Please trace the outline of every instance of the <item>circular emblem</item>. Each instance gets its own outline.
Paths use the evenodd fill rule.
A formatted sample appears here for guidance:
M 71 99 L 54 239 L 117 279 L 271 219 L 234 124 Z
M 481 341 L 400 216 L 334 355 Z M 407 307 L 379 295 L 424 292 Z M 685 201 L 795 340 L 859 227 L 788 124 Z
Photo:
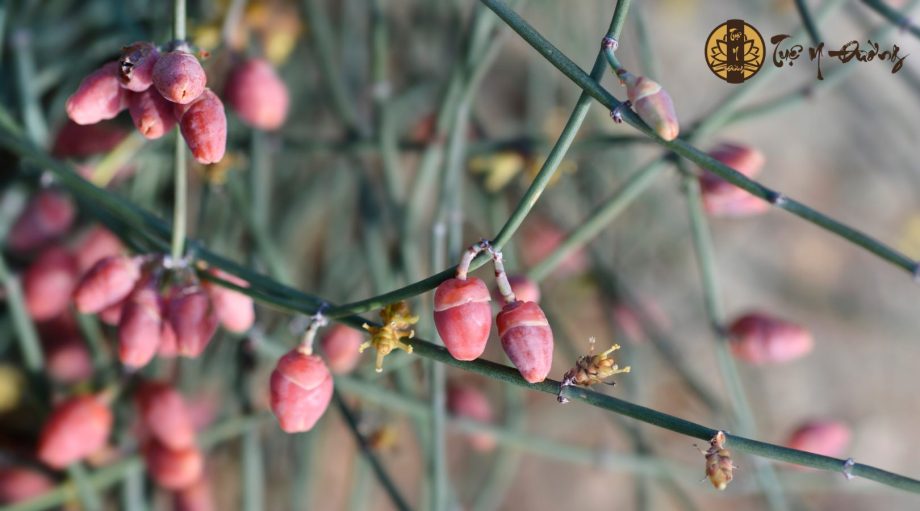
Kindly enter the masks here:
M 741 20 L 729 20 L 715 28 L 710 34 L 706 42 L 705 55 L 707 64 L 714 74 L 729 83 L 741 83 L 755 75 L 763 65 L 765 50 L 764 40 L 757 29 Z

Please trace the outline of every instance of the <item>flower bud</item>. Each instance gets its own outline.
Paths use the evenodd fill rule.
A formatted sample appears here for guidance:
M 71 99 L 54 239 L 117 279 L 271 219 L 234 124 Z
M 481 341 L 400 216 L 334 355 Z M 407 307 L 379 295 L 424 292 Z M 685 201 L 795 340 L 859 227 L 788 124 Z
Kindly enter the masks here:
M 264 130 L 276 130 L 283 124 L 287 115 L 289 100 L 287 87 L 270 63 L 261 59 L 249 59 L 235 66 L 227 82 L 225 96 L 229 104 L 244 122 L 256 128 Z
M 130 115 L 136 128 L 147 139 L 158 139 L 171 130 L 176 122 L 173 112 L 173 106 L 152 88 L 142 92 L 128 93 L 127 102 Z
M 170 298 L 167 307 L 169 323 L 175 336 L 177 352 L 180 356 L 192 358 L 199 356 L 207 346 L 217 329 L 218 321 L 210 300 L 206 292 L 199 287 L 189 287 L 180 291 Z
M 249 296 L 234 290 L 226 288 L 216 283 L 205 282 L 204 287 L 211 299 L 216 314 L 222 326 L 231 332 L 244 333 L 251 328 L 255 320 L 253 301 Z M 248 283 L 240 278 L 215 268 L 211 268 L 209 272 L 221 279 L 242 287 L 249 287 Z
M 467 277 L 466 279 L 452 278 L 441 283 L 436 290 L 434 300 L 434 322 L 447 350 L 456 360 L 474 360 L 482 354 L 487 344 L 491 327 L 491 311 L 489 290 L 483 281 L 475 277 Z
M 483 423 L 491 423 L 493 419 L 492 408 L 486 395 L 474 386 L 452 383 L 447 386 L 447 408 L 452 416 L 467 418 Z M 493 450 L 497 440 L 489 433 L 479 433 L 468 436 L 471 446 L 478 451 L 484 452 Z
M 66 110 L 69 118 L 80 125 L 93 124 L 103 120 L 114 118 L 125 106 L 125 99 L 124 90 L 119 83 L 119 62 L 109 62 L 83 79 L 78 88 L 66 101 Z
M 210 89 L 206 89 L 196 101 L 190 105 L 181 117 L 180 124 L 181 132 L 195 159 L 200 163 L 205 164 L 216 163 L 222 159 L 226 149 L 227 125 L 224 107 L 221 101 Z
M 810 452 L 826 456 L 839 457 L 843 455 L 851 439 L 851 433 L 850 428 L 841 422 L 830 420 L 820 420 L 803 423 L 790 436 L 785 443 L 786 447 Z
M 174 494 L 174 507 L 175 511 L 213 511 L 217 509 L 210 483 L 208 477 L 204 475 L 191 485 L 176 491 Z
M 162 299 L 154 285 L 144 285 L 134 290 L 125 301 L 121 311 L 118 325 L 119 359 L 126 366 L 132 369 L 142 368 L 152 360 L 159 347 L 163 325 L 162 311 L 163 307 Z
M 171 102 L 185 104 L 193 102 L 202 94 L 205 89 L 207 78 L 206 74 L 197 58 L 188 52 L 177 50 L 160 55 L 153 67 L 152 80 L 154 86 L 164 98 Z
M 195 445 L 195 429 L 186 403 L 182 395 L 167 383 L 150 381 L 142 384 L 137 391 L 136 398 L 140 412 L 140 416 L 146 428 L 154 439 L 169 449 L 178 450 L 190 447 Z
M 802 326 L 759 312 L 751 312 L 736 319 L 729 327 L 732 354 L 739 359 L 752 364 L 782 363 L 802 357 L 811 351 L 813 346 L 813 339 L 811 333 Z
M 536 383 L 543 381 L 551 370 L 553 350 L 553 333 L 544 314 L 538 305 L 532 302 L 516 301 L 505 305 L 496 318 L 499 334 L 504 351 L 527 382 Z
M 271 408 L 278 420 L 282 430 L 288 433 L 293 433 L 309 431 L 324 413 L 330 402 L 333 391 L 333 380 L 323 360 L 318 355 L 308 355 L 294 349 L 280 358 L 271 376 L 270 383 L 270 398 Z
M 667 141 L 675 140 L 679 133 L 679 124 L 672 100 L 665 90 L 658 83 L 643 76 L 637 76 L 621 68 L 617 73 L 621 81 L 627 88 L 627 94 L 628 98 L 639 117 L 647 124 L 662 138 Z
M 144 452 L 144 459 L 149 473 L 158 486 L 170 490 L 178 490 L 189 487 L 197 482 L 203 474 L 204 460 L 201 451 L 195 446 L 173 450 L 156 441 L 152 440 L 145 445 Z
M 330 371 L 334 374 L 346 374 L 352 371 L 358 363 L 360 356 L 359 348 L 364 339 L 362 332 L 340 324 L 336 324 L 329 328 L 321 339 L 320 344 L 322 351 L 326 358 Z
M 124 47 L 119 62 L 119 78 L 122 87 L 134 92 L 142 92 L 148 90 L 153 82 L 153 69 L 160 56 L 158 49 L 152 42 L 140 41 Z
M 0 468 L 0 504 L 11 504 L 32 499 L 49 491 L 54 487 L 54 482 L 46 475 L 38 470 L 25 467 L 12 466 Z
M 111 256 L 98 261 L 83 277 L 74 293 L 75 306 L 81 313 L 88 314 L 96 313 L 117 304 L 126 298 L 133 289 L 140 277 L 140 261 L 128 256 Z
M 76 249 L 76 255 L 79 269 L 82 274 L 92 268 L 97 262 L 106 257 L 121 255 L 125 250 L 120 240 L 110 230 L 98 225 L 91 229 L 82 239 Z
M 7 244 L 12 251 L 21 253 L 34 250 L 57 238 L 66 232 L 72 224 L 76 215 L 76 211 L 72 200 L 67 195 L 57 191 L 49 190 L 42 190 L 33 196 L 18 217 L 7 235 Z
M 61 469 L 94 453 L 104 446 L 112 428 L 113 416 L 108 406 L 97 396 L 79 396 L 67 400 L 56 406 L 42 428 L 39 439 L 37 456 L 41 461 L 55 469 Z
M 770 207 L 769 203 L 726 181 L 706 169 L 699 177 L 704 208 L 709 215 L 724 217 L 740 217 L 754 215 L 767 211 Z M 723 142 L 710 152 L 710 156 L 750 178 L 759 174 L 765 162 L 765 157 L 760 151 L 745 145 Z
M 38 321 L 50 320 L 67 310 L 70 298 L 78 279 L 78 271 L 75 257 L 62 247 L 50 247 L 40 254 L 36 260 L 27 268 L 23 280 L 23 290 L 26 307 L 32 317 Z

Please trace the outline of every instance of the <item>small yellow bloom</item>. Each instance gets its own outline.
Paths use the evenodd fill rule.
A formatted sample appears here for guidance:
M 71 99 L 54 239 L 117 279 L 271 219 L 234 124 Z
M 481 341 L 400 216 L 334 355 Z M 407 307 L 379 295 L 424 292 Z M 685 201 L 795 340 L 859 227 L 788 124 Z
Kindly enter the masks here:
M 402 301 L 388 305 L 381 310 L 380 315 L 383 322 L 383 326 L 372 326 L 366 323 L 362 327 L 371 334 L 371 339 L 360 346 L 359 353 L 369 348 L 377 350 L 375 368 L 377 372 L 382 372 L 383 359 L 395 349 L 401 349 L 411 354 L 413 350 L 412 346 L 401 340 L 405 338 L 411 339 L 414 335 L 414 330 L 409 328 L 418 321 L 420 317 L 412 315 L 407 302 Z

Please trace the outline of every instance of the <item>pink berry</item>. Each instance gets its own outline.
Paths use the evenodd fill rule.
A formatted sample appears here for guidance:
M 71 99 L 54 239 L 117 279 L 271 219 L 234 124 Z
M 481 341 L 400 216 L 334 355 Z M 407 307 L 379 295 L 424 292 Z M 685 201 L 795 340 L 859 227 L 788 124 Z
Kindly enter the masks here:
M 176 491 L 174 494 L 174 507 L 175 511 L 213 511 L 218 509 L 214 500 L 210 482 L 206 475 L 205 475 L 189 486 Z
M 802 326 L 777 318 L 768 314 L 757 312 L 750 312 L 733 321 L 729 327 L 732 354 L 738 359 L 755 365 L 771 363 L 780 363 L 790 361 L 802 357 L 811 351 L 813 347 L 813 339 L 810 332 Z
M 204 286 L 210 297 L 218 318 L 222 326 L 231 332 L 244 333 L 251 328 L 255 320 L 253 301 L 249 296 L 234 290 L 223 287 L 215 283 L 205 282 Z M 243 287 L 248 287 L 248 283 L 244 280 L 215 268 L 211 268 L 209 272 L 221 279 Z
M 89 125 L 80 125 L 68 119 L 58 130 L 52 148 L 52 155 L 58 158 L 79 158 L 107 152 L 117 146 L 129 133 L 115 121 L 105 122 Z
M 330 373 L 322 359 L 316 355 L 307 355 L 295 349 L 280 358 L 271 376 L 270 383 L 270 398 L 271 408 L 277 419 L 282 430 L 289 433 L 305 432 L 311 429 L 323 414 L 328 406 L 333 392 L 333 381 Z
M 134 92 L 142 92 L 148 90 L 153 82 L 153 69 L 160 56 L 159 51 L 153 43 L 143 41 L 132 44 L 123 48 L 121 57 L 119 61 L 119 77 L 122 87 Z
M 229 76 L 225 92 L 225 96 L 229 104 L 244 122 L 256 128 L 266 130 L 275 130 L 283 124 L 287 115 L 289 103 L 289 97 L 287 88 L 270 63 L 261 59 L 249 59 L 237 65 Z
M 11 504 L 32 499 L 49 491 L 54 487 L 54 482 L 46 475 L 38 470 L 21 466 L 0 467 L 0 504 Z
M 195 56 L 187 52 L 177 50 L 160 55 L 153 68 L 152 75 L 152 81 L 154 86 L 164 98 L 171 102 L 183 104 L 188 104 L 197 99 L 205 89 L 207 77 L 203 68 Z
M 197 482 L 203 474 L 204 464 L 204 459 L 200 450 L 195 446 L 188 447 L 176 450 L 171 449 L 153 439 L 146 444 L 143 452 L 146 465 L 149 473 L 158 486 L 170 490 L 180 490 L 191 486 Z
M 76 248 L 76 255 L 78 264 L 81 274 L 84 273 L 94 266 L 97 262 L 106 257 L 121 255 L 125 250 L 123 245 L 118 237 L 102 226 L 95 226 L 86 233 Z
M 785 445 L 791 448 L 833 457 L 839 457 L 843 455 L 852 438 L 850 428 L 841 422 L 830 420 L 818 420 L 804 423 L 795 430 L 786 441 Z
M 43 427 L 39 439 L 37 456 L 40 460 L 53 468 L 61 469 L 94 453 L 105 445 L 113 424 L 113 416 L 108 406 L 96 396 L 82 396 L 72 398 L 56 406 Z
M 741 217 L 755 215 L 769 210 L 770 204 L 742 189 L 735 186 L 707 170 L 703 170 L 700 181 L 704 209 L 711 215 L 722 217 Z M 745 145 L 724 142 L 709 152 L 709 155 L 746 176 L 751 178 L 759 174 L 765 162 L 765 157 L 760 151 Z
M 78 277 L 78 271 L 75 257 L 62 247 L 52 247 L 45 250 L 26 270 L 23 280 L 23 290 L 26 307 L 33 318 L 38 321 L 42 321 L 52 319 L 67 310 L 69 303 L 69 297 L 77 283 Z
M 98 261 L 83 277 L 74 293 L 74 299 L 76 307 L 81 313 L 88 314 L 96 313 L 117 304 L 126 298 L 133 289 L 140 277 L 140 263 L 136 259 L 126 256 L 111 256 Z
M 33 196 L 18 217 L 7 235 L 7 244 L 12 251 L 19 252 L 28 252 L 40 248 L 49 242 L 63 235 L 71 227 L 76 215 L 76 210 L 70 197 L 60 192 L 49 190 L 42 190 Z
M 69 118 L 79 125 L 94 124 L 102 120 L 114 118 L 125 106 L 124 90 L 119 84 L 119 63 L 115 61 L 106 64 L 83 79 L 76 92 L 67 99 L 66 110 Z
M 216 163 L 222 159 L 226 149 L 227 129 L 226 117 L 222 102 L 210 89 L 206 89 L 196 101 L 190 105 L 181 117 L 180 122 L 181 132 L 195 159 L 200 163 L 205 164 Z
M 358 364 L 360 357 L 359 348 L 363 341 L 364 337 L 360 331 L 340 324 L 336 324 L 329 328 L 320 341 L 322 351 L 326 358 L 330 371 L 334 374 L 346 374 L 352 371 Z
M 170 297 L 167 308 L 168 321 L 175 336 L 177 353 L 181 356 L 192 358 L 199 356 L 208 345 L 217 328 L 218 320 L 210 300 L 206 292 L 199 287 L 187 287 Z
M 119 358 L 122 363 L 129 368 L 136 369 L 142 368 L 152 360 L 158 350 L 162 334 L 163 324 L 162 310 L 163 306 L 162 300 L 154 285 L 144 285 L 134 290 L 125 301 L 121 311 L 118 326 Z
M 152 88 L 145 91 L 128 94 L 127 102 L 130 115 L 138 131 L 147 139 L 158 139 L 171 130 L 176 122 L 173 112 L 172 104 L 167 101 Z
M 491 312 L 489 291 L 484 282 L 476 277 L 469 277 L 464 279 L 455 278 L 449 279 L 440 284 L 436 290 L 434 300 L 434 322 L 445 346 L 454 358 L 460 360 L 474 360 L 482 354 L 487 344 L 491 327 Z
M 544 314 L 538 305 L 532 302 L 515 301 L 505 306 L 496 318 L 499 333 L 504 351 L 527 382 L 536 383 L 543 381 L 551 370 L 553 350 L 553 333 Z
M 137 391 L 136 398 L 142 421 L 152 437 L 169 449 L 178 450 L 190 447 L 195 445 L 195 429 L 186 403 L 182 395 L 168 384 L 164 382 L 151 382 L 143 382 Z
M 447 386 L 447 407 L 452 415 L 471 419 L 483 423 L 489 423 L 493 421 L 493 415 L 492 408 L 486 395 L 476 388 L 468 385 L 452 383 Z M 469 439 L 472 447 L 479 451 L 490 451 L 495 447 L 496 441 L 492 435 L 486 433 L 470 435 Z

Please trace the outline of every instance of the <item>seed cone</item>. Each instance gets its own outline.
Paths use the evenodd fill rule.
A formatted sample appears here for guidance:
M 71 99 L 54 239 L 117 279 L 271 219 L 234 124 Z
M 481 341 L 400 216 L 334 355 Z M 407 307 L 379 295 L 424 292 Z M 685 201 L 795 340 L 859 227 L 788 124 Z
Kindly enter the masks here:
M 672 100 L 666 91 L 658 83 L 643 76 L 637 76 L 621 68 L 617 73 L 620 79 L 627 88 L 627 96 L 640 118 L 647 124 L 662 138 L 668 141 L 673 140 L 679 135 L 679 124 Z
M 61 469 L 94 453 L 104 446 L 111 430 L 113 422 L 113 416 L 108 406 L 95 396 L 81 396 L 72 398 L 57 405 L 46 422 L 40 434 L 37 456 L 42 462 L 56 469 Z
M 537 383 L 543 381 L 551 370 L 553 350 L 553 333 L 545 316 L 540 307 L 532 302 L 515 301 L 505 306 L 496 318 L 497 325 L 503 348 L 506 354 L 528 383 Z
M 207 88 L 196 101 L 189 106 L 181 116 L 180 121 L 181 132 L 195 159 L 200 163 L 205 164 L 216 163 L 222 159 L 226 149 L 227 129 L 227 123 L 223 103 L 214 93 Z
M 204 92 L 207 80 L 206 74 L 197 58 L 188 52 L 177 50 L 160 55 L 153 67 L 152 74 L 152 82 L 157 91 L 170 102 L 182 104 L 188 104 L 196 100 Z
M 322 351 L 326 358 L 330 371 L 334 374 L 347 374 L 355 368 L 360 358 L 359 349 L 364 339 L 363 334 L 359 331 L 341 324 L 336 324 L 328 329 L 320 341 Z
M 153 80 L 153 69 L 160 56 L 159 51 L 153 43 L 145 41 L 140 41 L 123 48 L 122 55 L 119 61 L 119 79 L 122 87 L 132 92 L 142 92 L 147 90 L 151 87 Z
M 76 307 L 81 313 L 88 314 L 98 313 L 117 304 L 126 298 L 133 289 L 140 277 L 140 263 L 136 259 L 126 256 L 110 256 L 99 261 L 85 274 L 74 292 L 74 299 Z
M 186 403 L 182 395 L 167 383 L 150 381 L 142 384 L 136 396 L 137 403 L 144 425 L 154 439 L 167 448 L 174 450 L 179 450 L 195 446 L 195 429 Z
M 229 104 L 244 122 L 256 128 L 266 130 L 274 130 L 280 128 L 287 115 L 289 103 L 289 97 L 287 88 L 270 63 L 261 59 L 249 59 L 237 65 L 230 74 L 225 91 L 225 96 Z
M 814 343 L 811 333 L 804 327 L 762 312 L 752 312 L 741 316 L 731 323 L 729 330 L 731 341 L 730 347 L 733 355 L 739 359 L 755 365 L 787 362 L 802 357 L 811 351 Z
M 127 101 L 129 112 L 135 126 L 144 137 L 151 140 L 160 138 L 174 127 L 176 120 L 174 116 L 172 104 L 165 99 L 154 89 L 148 89 L 142 92 L 129 93 Z
M 120 320 L 118 326 L 119 358 L 125 366 L 135 369 L 143 367 L 152 360 L 159 347 L 163 325 L 163 318 L 162 314 L 163 302 L 156 288 L 152 285 L 137 288 L 125 302 L 123 309 L 120 313 Z
M 171 490 L 180 490 L 196 483 L 203 474 L 204 460 L 201 451 L 195 446 L 174 450 L 169 448 L 153 439 L 144 447 L 144 457 L 147 469 L 153 479 L 160 487 Z
M 271 407 L 283 431 L 290 433 L 309 431 L 324 413 L 331 399 L 333 388 L 333 380 L 325 364 L 319 356 L 305 354 L 295 349 L 280 358 L 270 380 L 270 395 Z
M 212 338 L 217 328 L 218 320 L 208 294 L 199 287 L 190 287 L 179 291 L 170 298 L 167 308 L 168 320 L 175 337 L 175 344 L 178 354 L 185 357 L 193 358 L 199 356 L 207 346 Z
M 16 252 L 28 252 L 39 248 L 65 233 L 71 226 L 76 215 L 76 210 L 72 200 L 65 194 L 51 190 L 42 190 L 32 197 L 9 231 L 6 242 L 10 249 Z
M 27 268 L 23 280 L 23 291 L 26 307 L 32 317 L 36 320 L 41 321 L 53 319 L 66 311 L 69 305 L 70 297 L 78 282 L 78 269 L 75 257 L 62 247 L 50 247 L 41 253 L 35 261 Z
M 93 124 L 103 120 L 114 118 L 119 112 L 125 108 L 125 90 L 121 87 L 119 79 L 119 64 L 116 60 L 106 64 L 83 79 L 78 88 L 66 101 L 66 110 L 69 118 L 80 125 Z
M 231 289 L 223 287 L 216 283 L 206 282 L 204 286 L 210 297 L 216 314 L 222 326 L 231 332 L 242 333 L 248 331 L 255 322 L 255 313 L 252 299 L 247 295 Z M 248 287 L 248 283 L 240 278 L 212 267 L 209 272 L 221 279 L 243 287 Z
M 457 360 L 474 360 L 482 354 L 488 341 L 491 325 L 491 311 L 489 290 L 483 281 L 475 277 L 469 277 L 465 279 L 454 278 L 444 281 L 436 290 L 434 300 L 434 320 L 437 330 L 450 354 Z

